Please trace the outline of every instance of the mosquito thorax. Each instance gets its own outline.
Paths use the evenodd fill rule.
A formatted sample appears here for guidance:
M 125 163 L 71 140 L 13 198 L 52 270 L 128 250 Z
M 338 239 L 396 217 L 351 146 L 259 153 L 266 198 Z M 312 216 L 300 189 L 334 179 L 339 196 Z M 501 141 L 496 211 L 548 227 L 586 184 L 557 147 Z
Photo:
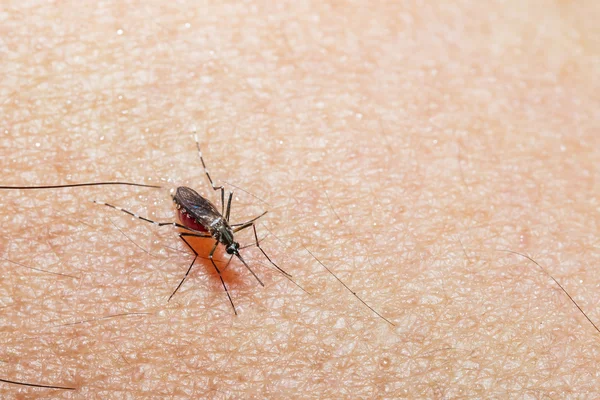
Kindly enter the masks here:
M 220 194 L 220 210 L 209 200 L 189 187 L 181 186 L 174 188 L 170 188 L 170 194 L 176 207 L 180 223 L 174 222 L 158 222 L 113 205 L 101 202 L 95 202 L 125 213 L 140 220 L 160 226 L 169 226 L 179 228 L 179 237 L 194 254 L 194 258 L 188 268 L 186 273 L 169 298 L 169 300 L 175 295 L 184 282 L 199 256 L 199 254 L 188 240 L 192 238 L 212 239 L 213 243 L 208 258 L 218 274 L 223 287 L 235 314 L 238 314 L 220 270 L 213 257 L 218 246 L 222 245 L 231 257 L 235 256 L 255 278 L 260 285 L 264 287 L 264 284 L 243 258 L 239 251 L 247 246 L 241 247 L 234 237 L 235 233 L 251 227 L 254 234 L 254 244 L 263 254 L 272 265 L 290 280 L 291 275 L 284 271 L 274 263 L 260 246 L 255 224 L 256 220 L 263 216 L 266 212 L 246 222 L 231 224 L 229 222 L 233 193 L 229 192 L 226 200 L 224 187 L 215 185 L 206 167 L 197 138 L 196 145 L 199 157 L 206 176 L 212 189 Z

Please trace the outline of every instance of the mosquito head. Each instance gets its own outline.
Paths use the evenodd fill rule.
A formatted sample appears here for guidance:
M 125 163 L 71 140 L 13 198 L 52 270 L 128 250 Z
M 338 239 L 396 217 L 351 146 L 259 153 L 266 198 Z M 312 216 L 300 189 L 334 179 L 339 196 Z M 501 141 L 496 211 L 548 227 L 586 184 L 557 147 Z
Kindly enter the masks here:
M 239 243 L 237 242 L 233 242 L 233 243 L 227 246 L 226 249 L 227 254 L 234 255 L 234 254 L 239 256 L 239 251 L 238 253 L 239 247 Z

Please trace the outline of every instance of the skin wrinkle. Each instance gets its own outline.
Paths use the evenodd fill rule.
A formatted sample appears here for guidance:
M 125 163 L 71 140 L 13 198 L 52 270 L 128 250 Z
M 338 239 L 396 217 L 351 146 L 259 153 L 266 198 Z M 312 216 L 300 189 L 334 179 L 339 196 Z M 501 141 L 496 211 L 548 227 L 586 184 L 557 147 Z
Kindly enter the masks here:
M 263 242 L 267 252 L 313 294 L 308 297 L 257 261 L 254 265 L 267 287 L 261 290 L 238 264 L 230 272 L 236 282 L 231 291 L 241 315 L 234 319 L 213 273 L 201 263 L 177 296 L 165 302 L 192 258 L 171 230 L 161 231 L 90 204 L 91 199 L 108 201 L 154 219 L 171 220 L 174 213 L 166 192 L 112 188 L 63 192 L 1 194 L 3 256 L 26 265 L 58 266 L 81 279 L 57 284 L 49 277 L 8 267 L 2 291 L 5 307 L 1 377 L 79 387 L 78 393 L 57 393 L 67 398 L 143 396 L 294 397 L 299 398 L 422 397 L 597 397 L 599 384 L 593 374 L 599 337 L 547 278 L 523 261 L 492 252 L 504 247 L 532 255 L 574 295 L 593 320 L 598 321 L 594 246 L 597 229 L 595 204 L 597 77 L 593 68 L 596 4 L 524 5 L 465 1 L 452 5 L 309 3 L 270 5 L 265 3 L 207 4 L 204 8 L 148 3 L 143 10 L 118 3 L 18 7 L 4 17 L 9 55 L 0 91 L 0 171 L 9 184 L 97 181 L 125 177 L 133 182 L 162 179 L 205 191 L 207 186 L 187 131 L 207 120 L 211 131 L 201 139 L 211 171 L 219 182 L 229 181 L 268 202 L 269 206 L 238 190 L 232 218 L 269 210 L 258 233 L 273 233 Z M 394 331 L 375 317 L 302 252 L 302 244 L 313 250 L 356 292 L 398 326 Z M 124 312 L 152 312 L 143 322 L 124 317 L 80 328 L 50 329 L 44 315 L 70 322 L 92 319 Z M 2 385 L 2 397 L 51 392 Z M 392 362 L 385 372 L 378 365 L 385 356 Z M 419 364 L 417 354 L 428 354 L 432 362 Z M 345 223 L 337 225 L 331 201 Z M 132 241 L 116 232 L 112 219 Z M 335 349 L 352 349 L 340 358 Z M 25 216 L 25 226 L 10 221 Z M 135 243 L 158 257 L 141 253 Z

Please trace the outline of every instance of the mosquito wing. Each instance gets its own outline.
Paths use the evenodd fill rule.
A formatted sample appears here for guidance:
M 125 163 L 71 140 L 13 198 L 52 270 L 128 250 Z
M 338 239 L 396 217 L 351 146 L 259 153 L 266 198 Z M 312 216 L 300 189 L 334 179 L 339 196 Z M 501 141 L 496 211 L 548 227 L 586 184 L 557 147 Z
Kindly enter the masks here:
M 176 204 L 177 204 L 191 217 L 200 225 L 208 231 L 210 226 L 213 224 L 216 219 L 222 218 L 222 215 L 212 203 L 192 189 L 187 187 L 178 187 L 175 195 L 173 198 Z

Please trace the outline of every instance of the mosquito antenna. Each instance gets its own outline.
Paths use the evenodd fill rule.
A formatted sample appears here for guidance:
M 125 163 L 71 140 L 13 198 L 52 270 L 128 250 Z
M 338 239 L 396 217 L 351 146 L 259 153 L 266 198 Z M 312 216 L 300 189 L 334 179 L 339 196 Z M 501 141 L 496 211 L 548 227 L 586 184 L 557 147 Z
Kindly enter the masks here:
M 15 189 L 26 190 L 49 189 L 65 188 L 76 187 L 93 186 L 116 185 L 120 185 L 141 187 L 156 188 L 162 188 L 162 186 L 155 185 L 141 184 L 136 183 L 115 181 L 116 182 L 107 182 L 85 183 L 58 185 L 34 186 L 0 186 L 0 189 Z
M 35 384 L 23 382 L 13 381 L 12 380 L 0 379 L 0 382 L 24 386 L 53 389 L 70 390 L 76 390 L 76 388 L 70 387 L 55 386 L 47 385 Z
M 363 300 L 351 289 L 341 280 L 339 279 L 337 275 L 333 273 L 331 269 L 329 268 L 316 257 L 311 251 L 304 247 L 305 250 L 324 268 L 339 282 L 353 295 L 364 305 L 368 308 L 374 313 L 382 319 L 391 325 L 396 327 L 396 325 L 383 316 Z
M 245 266 L 252 274 L 256 279 L 259 283 L 260 285 L 264 287 L 264 284 L 251 268 L 249 266 L 238 252 L 237 251 L 234 253 L 236 256 Z
M 546 269 L 535 260 L 531 257 L 525 254 L 510 250 L 500 249 L 495 249 L 498 251 L 514 254 L 522 257 L 527 259 L 532 262 L 540 268 L 544 274 L 551 278 L 577 308 L 580 312 L 589 322 L 595 329 L 600 334 L 600 329 L 588 316 L 574 299 L 559 282 L 559 281 L 552 276 Z

